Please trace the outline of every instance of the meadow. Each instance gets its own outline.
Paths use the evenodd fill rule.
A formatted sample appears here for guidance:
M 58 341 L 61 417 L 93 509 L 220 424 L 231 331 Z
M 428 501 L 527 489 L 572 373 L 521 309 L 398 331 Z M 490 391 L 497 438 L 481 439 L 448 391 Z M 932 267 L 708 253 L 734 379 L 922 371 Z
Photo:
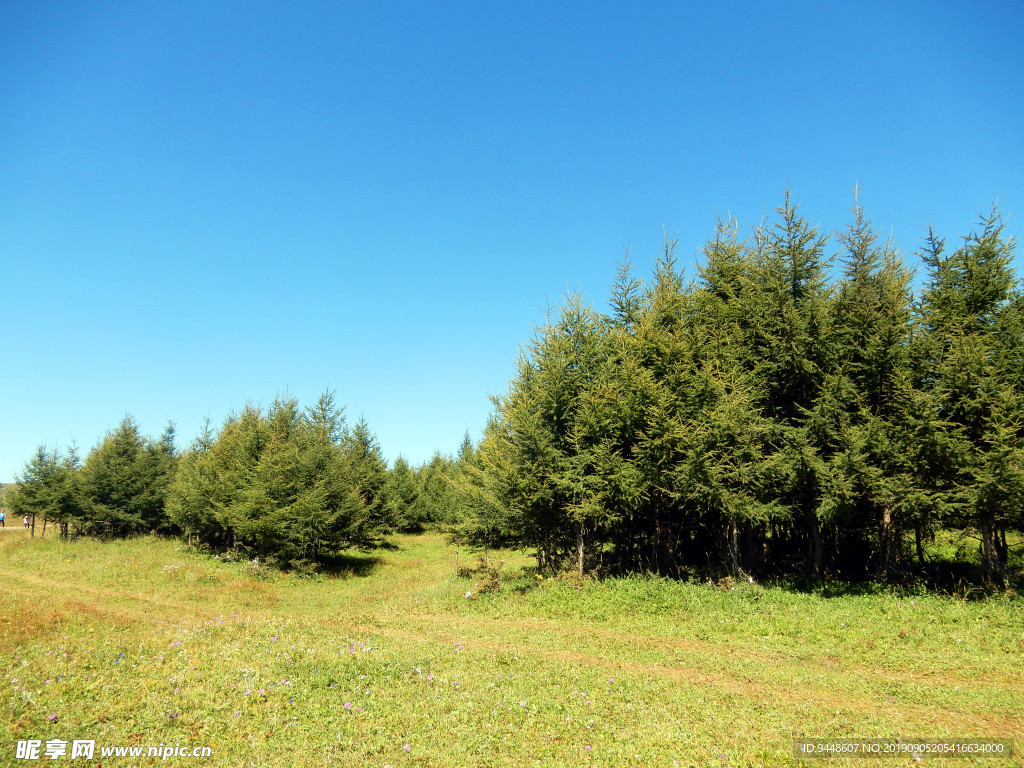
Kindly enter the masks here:
M 331 576 L 293 577 L 251 562 L 231 562 L 169 539 L 63 542 L 9 529 L 0 534 L 0 661 L 3 667 L 0 764 L 31 764 L 14 758 L 18 740 L 96 740 L 94 765 L 417 766 L 776 766 L 818 763 L 794 759 L 791 740 L 802 737 L 1001 738 L 1024 748 L 1024 603 L 1011 594 L 978 599 L 878 587 L 797 590 L 748 582 L 682 583 L 639 577 L 595 582 L 539 578 L 523 553 L 491 553 L 501 573 L 454 576 L 453 550 L 439 535 L 395 536 L 389 548 L 339 558 Z M 210 748 L 210 757 L 99 757 L 100 745 L 175 745 Z M 1022 765 L 1018 755 L 1010 759 L 926 759 L 931 765 Z M 905 758 L 869 760 L 868 765 L 915 765 Z M 862 759 L 827 759 L 828 765 L 865 765 Z

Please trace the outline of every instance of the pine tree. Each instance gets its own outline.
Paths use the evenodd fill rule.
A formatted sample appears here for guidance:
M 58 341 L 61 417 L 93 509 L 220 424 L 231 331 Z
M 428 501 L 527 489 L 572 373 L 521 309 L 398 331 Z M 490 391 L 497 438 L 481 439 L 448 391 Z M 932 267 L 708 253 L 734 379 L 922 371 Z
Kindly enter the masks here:
M 47 522 L 58 523 L 61 537 L 68 538 L 72 527 L 82 528 L 87 518 L 88 507 L 80 486 L 78 471 L 81 466 L 76 447 L 72 446 L 65 455 L 56 449 L 49 450 L 39 445 L 32 459 L 27 462 L 23 470 L 16 478 L 17 487 L 5 496 L 4 504 L 18 516 L 30 516 L 33 536 L 36 520 L 42 520 L 44 532 Z
M 611 292 L 610 303 L 612 311 L 611 317 L 613 326 L 622 329 L 628 333 L 633 331 L 638 321 L 643 305 L 643 281 L 635 275 L 634 267 L 630 260 L 630 253 L 627 249 L 621 262 L 617 263 L 617 276 Z
M 88 532 L 100 535 L 120 536 L 166 530 L 169 522 L 165 510 L 166 487 L 174 468 L 173 456 L 167 455 L 166 449 L 142 436 L 134 419 L 128 414 L 89 454 L 81 471 L 82 490 L 88 501 L 89 517 L 86 526 Z
M 900 409 L 900 391 L 905 385 L 907 373 L 906 351 L 910 336 L 910 273 L 888 242 L 879 245 L 879 237 L 855 197 L 854 217 L 846 232 L 837 235 L 845 250 L 839 256 L 843 269 L 834 308 L 836 366 L 827 378 L 822 395 L 812 414 L 819 441 L 831 455 L 830 488 L 825 498 L 823 516 L 841 527 L 840 537 L 852 552 L 867 547 L 877 553 L 876 571 L 884 578 L 899 563 L 902 533 L 916 522 L 915 505 L 903 501 L 915 497 L 911 466 L 905 459 L 907 435 L 900 427 L 904 419 Z M 848 569 L 863 556 L 847 557 Z
M 395 460 L 387 475 L 386 494 L 389 518 L 395 521 L 398 529 L 405 532 L 422 532 L 426 521 L 419 518 L 416 512 L 416 505 L 419 494 L 419 488 L 415 472 L 403 457 L 399 456 Z
M 512 382 L 509 393 L 496 401 L 498 417 L 491 425 L 481 447 L 481 462 L 489 468 L 494 495 L 507 515 L 503 524 L 505 537 L 537 550 L 539 568 L 554 568 L 571 557 L 578 569 L 584 566 L 587 530 L 595 524 L 589 476 L 593 469 L 588 453 L 591 447 L 580 440 L 576 422 L 585 391 L 590 386 L 602 360 L 606 326 L 578 294 L 571 294 L 562 302 L 558 321 L 542 328 L 520 358 L 517 378 Z
M 353 490 L 360 497 L 364 511 L 364 521 L 357 536 L 359 545 L 368 546 L 378 543 L 383 536 L 395 530 L 400 523 L 387 499 L 387 466 L 378 442 L 365 418 L 359 418 L 343 444 L 348 464 L 349 481 Z
M 982 576 L 987 582 L 1003 585 L 1006 565 L 1005 528 L 1019 524 L 1020 494 L 1024 479 L 1022 418 L 1020 308 L 1020 294 L 1012 268 L 1015 241 L 1004 236 L 1004 222 L 995 208 L 953 253 L 946 254 L 944 241 L 930 234 L 923 257 L 930 275 L 919 308 L 920 331 L 914 349 L 916 383 L 928 410 L 918 416 L 919 453 L 931 460 L 923 464 L 922 483 L 932 491 L 939 514 L 949 522 L 976 530 L 981 542 Z

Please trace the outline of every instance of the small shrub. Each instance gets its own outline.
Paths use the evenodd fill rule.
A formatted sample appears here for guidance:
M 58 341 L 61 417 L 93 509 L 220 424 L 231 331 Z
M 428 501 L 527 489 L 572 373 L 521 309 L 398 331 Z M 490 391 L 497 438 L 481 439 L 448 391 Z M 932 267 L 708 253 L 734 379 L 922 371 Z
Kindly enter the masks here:
M 460 575 L 470 578 L 476 579 L 476 590 L 480 593 L 498 593 L 502 585 L 502 579 L 501 568 L 505 562 L 499 562 L 497 566 L 486 561 L 482 554 L 474 568 L 460 569 Z

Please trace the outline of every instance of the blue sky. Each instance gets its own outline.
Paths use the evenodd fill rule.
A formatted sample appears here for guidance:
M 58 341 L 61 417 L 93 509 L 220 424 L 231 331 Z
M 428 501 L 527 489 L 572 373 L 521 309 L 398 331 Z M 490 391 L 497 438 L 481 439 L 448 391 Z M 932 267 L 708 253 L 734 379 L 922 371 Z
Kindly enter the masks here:
M 647 275 L 664 233 L 679 237 L 679 255 L 691 266 L 718 213 L 752 223 L 779 204 L 788 185 L 806 217 L 828 231 L 846 225 L 855 182 L 868 213 L 911 258 L 930 224 L 953 240 L 997 199 L 1016 235 L 1024 209 L 1024 6 L 1016 2 L 708 3 L 492 2 L 132 2 L 0 3 L 0 480 L 10 481 L 39 443 L 88 449 L 129 411 L 152 436 L 173 420 L 184 447 L 207 415 L 215 424 L 248 401 L 266 404 L 285 390 L 305 404 L 332 388 L 352 419 L 365 415 L 387 455 L 422 463 L 437 449 L 453 453 L 466 430 L 476 438 L 513 369 L 517 350 L 565 290 L 579 288 L 602 307 L 624 246 Z

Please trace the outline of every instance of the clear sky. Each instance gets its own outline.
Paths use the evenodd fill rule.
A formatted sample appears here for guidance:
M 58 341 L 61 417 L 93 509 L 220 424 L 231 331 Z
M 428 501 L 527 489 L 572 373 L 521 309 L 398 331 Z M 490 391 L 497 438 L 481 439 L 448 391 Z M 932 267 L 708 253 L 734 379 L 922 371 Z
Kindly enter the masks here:
M 185 447 L 206 415 L 216 424 L 248 401 L 266 404 L 285 390 L 305 404 L 332 388 L 352 419 L 365 415 L 389 459 L 426 460 L 436 449 L 453 453 L 465 431 L 478 438 L 490 410 L 488 395 L 503 392 L 519 347 L 565 290 L 579 287 L 602 308 L 624 246 L 647 275 L 665 232 L 680 239 L 679 254 L 690 266 L 720 213 L 753 223 L 780 203 L 787 185 L 806 216 L 828 231 L 846 225 L 855 182 L 868 213 L 911 258 L 930 224 L 954 239 L 998 199 L 1014 235 L 1024 230 L 1024 5 L 1019 2 L 558 2 L 275 2 L 56 1 L 0 4 L 0 478 L 10 481 L 37 445 L 91 447 L 129 411 L 155 437 L 171 419 Z

